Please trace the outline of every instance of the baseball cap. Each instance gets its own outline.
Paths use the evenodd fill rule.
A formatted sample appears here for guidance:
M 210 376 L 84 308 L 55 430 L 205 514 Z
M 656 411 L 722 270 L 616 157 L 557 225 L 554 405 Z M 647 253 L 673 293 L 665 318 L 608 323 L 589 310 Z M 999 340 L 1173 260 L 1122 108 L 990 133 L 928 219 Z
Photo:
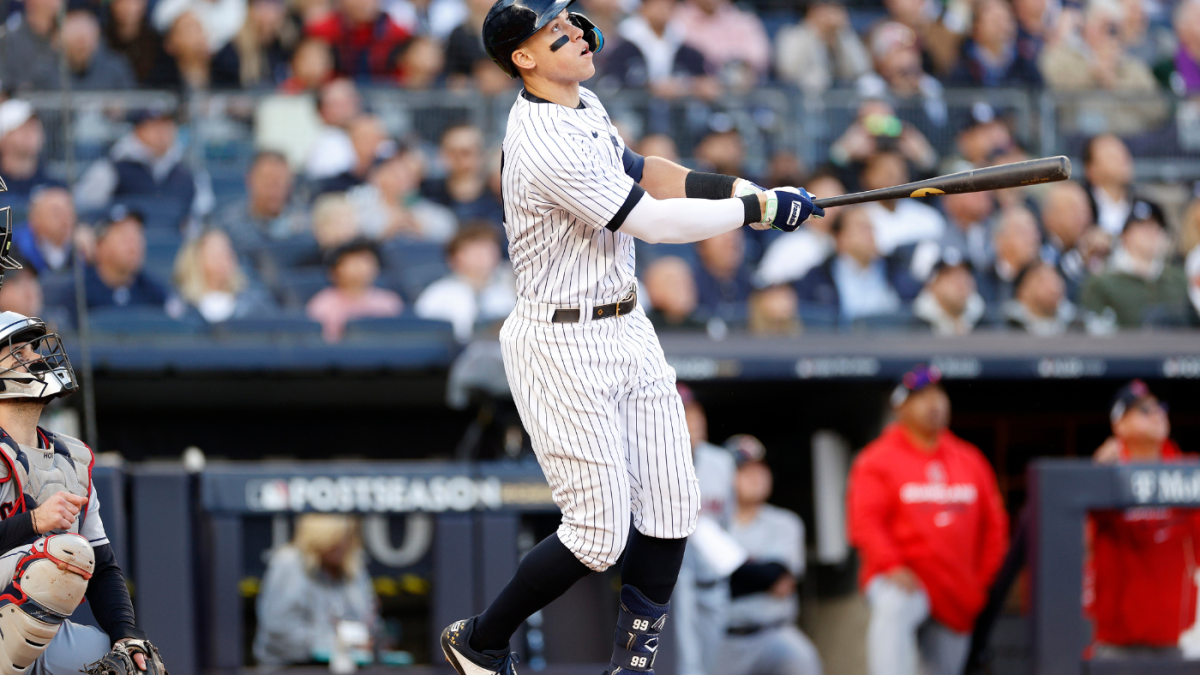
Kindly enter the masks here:
M 939 274 L 943 269 L 954 267 L 963 267 L 969 271 L 973 270 L 972 264 L 958 248 L 947 247 L 942 249 L 939 257 L 932 266 L 930 273 L 930 279 Z
M 1122 387 L 1115 396 L 1110 410 L 1110 421 L 1116 423 L 1125 415 L 1128 410 L 1141 400 L 1155 396 L 1142 379 L 1134 379 Z M 1160 402 L 1165 410 L 1167 404 Z
M 127 120 L 135 126 L 147 121 L 165 119 L 175 119 L 175 111 L 169 104 L 160 101 L 156 101 L 147 106 L 130 111 L 127 115 Z
M 376 150 L 374 159 L 372 164 L 372 168 L 376 168 L 395 158 L 399 157 L 405 154 L 408 150 L 407 144 L 402 141 L 395 139 L 386 139 L 380 143 Z
M 893 407 L 898 407 L 904 403 L 912 393 L 916 393 L 930 386 L 940 383 L 943 375 L 938 367 L 924 364 L 919 364 L 906 373 L 893 391 L 890 401 Z
M 16 99 L 11 99 L 0 104 L 0 138 L 21 126 L 35 115 L 32 104 L 27 101 Z
M 1132 205 L 1129 216 L 1124 226 L 1123 231 L 1129 227 L 1132 223 L 1139 222 L 1151 221 L 1157 224 L 1165 230 L 1166 226 L 1165 214 L 1161 206 L 1151 201 L 1143 199 L 1136 199 Z
M 751 434 L 738 434 L 726 439 L 724 447 L 733 454 L 736 466 L 739 468 L 750 462 L 759 462 L 765 459 L 765 447 L 761 441 Z
M 967 131 L 976 127 L 989 124 L 997 120 L 997 113 L 991 104 L 985 101 L 980 100 L 974 102 L 968 109 L 966 118 L 959 132 Z

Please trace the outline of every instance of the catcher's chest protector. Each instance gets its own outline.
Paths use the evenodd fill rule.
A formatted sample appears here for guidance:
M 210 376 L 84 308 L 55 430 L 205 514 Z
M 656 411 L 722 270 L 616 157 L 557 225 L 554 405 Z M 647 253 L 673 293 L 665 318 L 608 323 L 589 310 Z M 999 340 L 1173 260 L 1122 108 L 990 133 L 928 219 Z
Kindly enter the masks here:
M 17 495 L 12 503 L 0 504 L 0 518 L 6 518 L 15 513 L 32 510 L 58 492 L 63 491 L 85 498 L 90 497 L 91 468 L 94 460 L 93 452 L 82 442 L 68 436 L 38 430 L 48 448 L 44 449 L 21 446 L 6 434 L 0 437 L 0 484 L 15 474 L 17 481 Z M 85 507 L 68 532 L 78 533 L 87 514 Z

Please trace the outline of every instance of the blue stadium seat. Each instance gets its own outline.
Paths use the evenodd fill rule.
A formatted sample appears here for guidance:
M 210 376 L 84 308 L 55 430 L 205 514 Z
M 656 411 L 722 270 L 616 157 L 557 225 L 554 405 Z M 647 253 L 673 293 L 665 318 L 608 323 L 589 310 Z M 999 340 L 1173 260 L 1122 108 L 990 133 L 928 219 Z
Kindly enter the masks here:
M 404 316 L 392 318 L 365 318 L 352 321 L 347 324 L 345 335 L 347 339 L 366 339 L 377 340 L 383 338 L 406 339 L 424 339 L 450 341 L 454 341 L 453 326 L 447 322 Z
M 161 307 L 147 306 L 134 306 L 132 307 L 105 307 L 91 310 L 88 315 L 88 322 L 90 331 L 98 335 L 120 336 L 125 337 L 157 335 L 193 335 L 203 332 L 203 326 L 197 322 L 172 319 Z
M 388 264 L 420 264 L 440 261 L 444 260 L 444 245 L 438 243 L 414 240 L 403 237 L 397 237 L 381 243 L 381 251 Z
M 912 331 L 921 327 L 920 322 L 915 319 L 911 312 L 901 311 L 895 313 L 864 317 L 855 320 L 847 327 L 851 330 L 855 331 L 880 332 Z
M 244 197 L 246 193 L 245 176 L 240 172 L 214 171 L 210 173 L 212 188 L 218 209 L 227 204 L 238 200 Z
M 398 270 L 393 269 L 385 270 L 380 279 L 380 285 L 396 291 L 411 303 L 416 301 L 423 290 L 432 283 L 449 274 L 449 268 L 443 263 L 438 263 L 408 266 Z
M 273 260 L 276 267 L 282 270 L 291 269 L 310 261 L 320 259 L 320 250 L 315 240 L 311 235 L 303 234 L 283 240 L 271 243 L 263 248 L 248 252 L 254 257 L 265 256 Z
M 191 204 L 183 200 L 164 197 L 128 196 L 114 199 L 114 203 L 120 203 L 132 209 L 142 212 L 146 219 L 145 223 L 147 230 L 154 229 L 165 229 L 177 232 L 185 219 L 189 215 Z
M 837 311 L 830 307 L 807 305 L 802 304 L 799 310 L 799 316 L 804 330 L 812 332 L 831 332 L 837 330 L 839 323 L 839 316 Z
M 290 307 L 301 308 L 318 292 L 329 285 L 328 272 L 324 267 L 307 267 L 297 269 L 280 271 L 278 282 L 278 286 L 284 298 L 285 304 Z
M 213 329 L 216 334 L 226 336 L 263 335 L 302 337 L 320 337 L 321 331 L 321 325 L 302 314 L 287 313 L 274 316 L 233 319 L 214 325 Z

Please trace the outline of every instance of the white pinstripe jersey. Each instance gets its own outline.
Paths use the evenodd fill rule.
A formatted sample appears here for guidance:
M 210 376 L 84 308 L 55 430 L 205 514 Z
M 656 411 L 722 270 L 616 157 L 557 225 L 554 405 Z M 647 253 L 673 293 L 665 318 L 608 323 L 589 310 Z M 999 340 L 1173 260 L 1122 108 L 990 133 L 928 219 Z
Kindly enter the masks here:
M 610 303 L 624 296 L 635 280 L 634 238 L 617 230 L 644 192 L 625 171 L 623 160 L 625 145 L 595 93 L 580 87 L 581 108 L 573 109 L 534 97 L 523 90 L 510 111 L 503 147 L 502 194 L 510 257 L 515 272 L 518 297 L 534 302 L 573 307 L 588 299 L 597 304 Z

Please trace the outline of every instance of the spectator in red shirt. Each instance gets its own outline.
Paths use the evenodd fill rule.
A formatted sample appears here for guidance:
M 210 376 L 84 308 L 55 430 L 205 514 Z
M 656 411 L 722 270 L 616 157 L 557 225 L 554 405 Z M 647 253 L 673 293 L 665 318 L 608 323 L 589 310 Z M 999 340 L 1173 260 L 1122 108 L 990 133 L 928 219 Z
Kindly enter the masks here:
M 379 0 L 338 0 L 336 11 L 308 25 L 306 31 L 309 36 L 328 42 L 334 50 L 337 73 L 358 79 L 367 79 L 372 77 L 393 75 L 395 71 L 395 57 L 399 49 L 409 38 L 409 31 L 395 23 L 387 14 L 381 11 Z
M 1200 514 L 1194 510 L 1169 508 L 1139 508 L 1093 512 L 1088 519 L 1090 555 L 1086 565 L 1084 602 L 1094 624 L 1095 657 L 1121 656 L 1134 652 L 1175 651 L 1181 633 L 1196 621 L 1196 587 L 1194 579 L 1200 554 Z M 1142 380 L 1134 380 L 1118 391 L 1110 411 L 1113 435 L 1095 452 L 1094 460 L 1101 463 L 1174 462 L 1184 458 L 1178 446 L 1169 438 L 1170 428 L 1166 404 L 1157 399 Z
M 938 675 L 959 675 L 963 670 L 975 617 L 985 604 L 988 588 L 1007 551 L 1008 521 L 992 468 L 978 449 L 948 431 L 950 404 L 936 367 L 919 366 L 906 374 L 891 396 L 897 420 L 861 452 L 852 469 L 848 485 L 849 537 L 861 556 L 860 581 L 872 610 L 867 637 L 868 672 L 872 675 L 916 675 L 918 671 Z

